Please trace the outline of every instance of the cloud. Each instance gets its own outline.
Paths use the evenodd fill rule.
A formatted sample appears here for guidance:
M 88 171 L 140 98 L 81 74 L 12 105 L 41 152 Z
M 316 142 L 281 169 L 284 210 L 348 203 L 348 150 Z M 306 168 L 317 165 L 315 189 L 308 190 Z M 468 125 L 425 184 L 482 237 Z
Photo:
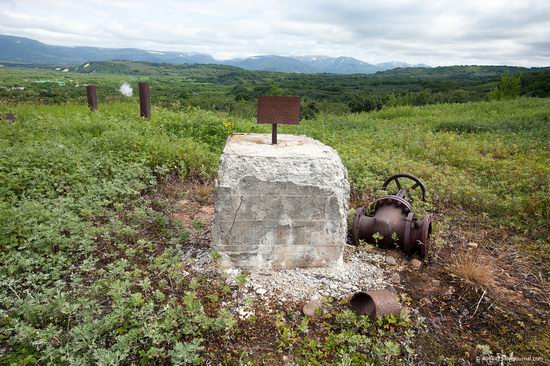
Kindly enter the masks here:
M 530 66 L 550 65 L 550 2 L 530 0 L 474 0 L 451 1 L 375 0 L 353 1 L 307 0 L 300 1 L 280 0 L 253 1 L 249 0 L 160 0 L 144 3 L 126 0 L 76 2 L 67 0 L 51 0 L 46 2 L 39 0 L 0 0 L 0 33 L 31 37 L 46 43 L 61 45 L 83 45 L 107 47 L 134 47 L 165 51 L 190 51 L 208 53 L 220 58 L 243 57 L 260 54 L 297 55 L 325 54 L 331 56 L 350 56 L 374 63 L 394 60 L 437 65 L 460 64 L 506 64 Z

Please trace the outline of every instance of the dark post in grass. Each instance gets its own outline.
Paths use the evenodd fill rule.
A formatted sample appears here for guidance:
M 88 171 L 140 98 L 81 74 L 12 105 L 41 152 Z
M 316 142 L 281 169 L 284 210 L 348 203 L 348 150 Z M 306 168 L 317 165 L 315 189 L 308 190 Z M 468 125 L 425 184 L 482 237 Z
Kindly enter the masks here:
M 140 111 L 141 117 L 143 117 L 149 119 L 151 115 L 151 111 L 150 94 L 149 84 L 145 82 L 139 82 L 139 87 L 140 107 Z
M 272 124 L 272 144 L 277 144 L 277 124 L 299 124 L 300 116 L 300 98 L 296 96 L 261 96 L 258 98 L 257 119 L 257 123 L 262 124 Z
M 94 85 L 87 85 L 86 87 L 87 97 L 88 107 L 89 107 L 91 111 L 93 111 L 97 110 L 97 101 L 96 86 Z

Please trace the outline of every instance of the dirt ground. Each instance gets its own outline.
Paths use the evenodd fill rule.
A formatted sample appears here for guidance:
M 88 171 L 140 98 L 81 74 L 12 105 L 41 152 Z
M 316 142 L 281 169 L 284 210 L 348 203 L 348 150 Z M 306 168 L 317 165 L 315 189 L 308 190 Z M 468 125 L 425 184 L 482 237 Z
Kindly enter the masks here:
M 483 218 L 470 216 L 459 210 L 445 210 L 434 214 L 434 229 L 429 256 L 418 269 L 410 265 L 411 258 L 396 250 L 373 249 L 383 254 L 392 256 L 398 261 L 392 270 L 398 273 L 401 281 L 394 286 L 398 292 L 407 294 L 411 301 L 410 307 L 418 309 L 418 320 L 424 322 L 426 330 L 418 334 L 414 345 L 417 355 L 412 364 L 448 365 L 461 364 L 510 364 L 527 365 L 550 364 L 550 298 L 549 263 L 542 259 L 522 254 L 521 245 L 527 245 L 528 239 L 508 230 L 491 226 Z M 214 190 L 213 183 L 183 182 L 173 179 L 163 182 L 158 192 L 159 198 L 171 202 L 169 206 L 170 214 L 184 225 L 191 233 L 190 245 L 210 246 L 210 228 L 213 216 Z M 275 350 L 276 336 L 273 312 L 268 312 L 259 304 L 255 304 L 256 320 L 252 326 L 246 322 L 238 324 L 241 330 L 232 341 L 235 349 L 247 349 L 249 356 L 262 355 L 263 364 L 285 364 L 289 362 Z M 299 302 L 286 302 L 284 306 L 299 312 L 303 304 Z M 208 345 L 221 345 L 222 340 L 210 339 Z M 458 271 L 457 264 L 465 264 Z M 474 272 L 470 278 L 467 271 Z

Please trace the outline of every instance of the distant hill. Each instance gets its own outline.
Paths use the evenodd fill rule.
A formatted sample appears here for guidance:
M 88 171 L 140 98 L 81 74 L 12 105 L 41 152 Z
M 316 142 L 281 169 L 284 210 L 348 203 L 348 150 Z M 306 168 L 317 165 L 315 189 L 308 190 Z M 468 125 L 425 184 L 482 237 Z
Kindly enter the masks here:
M 345 74 L 371 74 L 384 69 L 372 64 L 361 61 L 351 57 L 308 56 L 288 57 L 270 55 L 266 56 L 255 56 L 243 59 L 236 59 L 224 61 L 225 64 L 239 67 L 250 70 L 267 71 L 297 72 L 302 73 L 322 73 Z
M 112 48 L 80 47 L 50 46 L 32 39 L 10 36 L 0 35 L 0 62 L 43 64 L 75 65 L 90 61 L 120 60 L 184 64 L 191 64 L 195 63 L 204 64 L 216 62 L 210 55 L 196 53 L 166 52 L 149 51 L 131 48 L 116 49 Z
M 218 77 L 224 75 L 235 73 L 239 75 L 250 72 L 240 68 L 226 65 L 210 64 L 183 64 L 153 63 L 115 60 L 115 61 L 94 61 L 76 66 L 72 66 L 65 69 L 53 66 L 49 66 L 49 70 L 55 67 L 59 71 L 66 70 L 72 72 L 87 74 L 93 74 L 132 75 L 167 76 L 181 76 L 193 78 L 197 76 L 203 77 Z M 7 64 L 7 66 L 14 66 L 14 64 Z
M 390 80 L 396 85 L 404 83 L 421 83 L 421 80 L 452 80 L 473 81 L 486 80 L 495 81 L 499 80 L 503 73 L 507 72 L 511 74 L 526 74 L 538 72 L 550 72 L 550 67 L 541 68 L 537 67 L 529 68 L 510 66 L 487 66 L 466 65 L 462 66 L 418 67 L 399 68 L 376 72 L 367 76 L 357 73 L 346 75 L 325 74 L 297 75 L 289 75 L 281 74 L 277 76 L 289 79 L 326 80 L 343 80 L 347 82 L 354 79 L 385 80 Z M 113 61 L 101 61 L 89 62 L 75 66 L 64 68 L 53 65 L 48 65 L 47 69 L 55 69 L 88 74 L 98 73 L 103 74 L 128 75 L 174 76 L 188 76 L 192 77 L 196 75 L 221 77 L 229 83 L 255 79 L 260 75 L 268 78 L 274 73 L 280 73 L 279 71 L 261 70 L 245 70 L 240 67 L 215 64 L 182 64 L 154 63 L 117 60 Z M 21 67 L 19 64 L 5 63 L 6 66 Z M 286 67 L 292 68 L 295 64 L 289 63 Z M 33 66 L 28 64 L 24 67 Z M 258 65 L 262 65 L 259 60 Z
M 427 68 L 431 68 L 431 66 L 426 64 L 415 64 L 413 65 L 402 62 L 384 62 L 386 63 L 381 63 L 376 65 L 380 70 L 378 71 L 383 71 L 395 69 L 400 68 L 409 68 L 414 67 Z
M 306 73 L 310 73 L 314 72 L 311 67 L 293 58 L 281 56 L 268 55 L 266 56 L 255 56 L 247 58 L 226 60 L 222 62 L 225 64 L 234 66 L 249 70 L 264 71 L 278 71 L 283 72 Z
M 186 64 L 216 64 L 234 66 L 249 70 L 303 73 L 363 74 L 370 74 L 391 69 L 421 66 L 428 67 L 427 65 L 411 65 L 401 62 L 389 62 L 375 65 L 350 57 L 306 56 L 292 57 L 272 55 L 257 56 L 224 60 L 217 60 L 206 54 L 187 52 L 163 52 L 129 48 L 116 49 L 112 48 L 52 46 L 28 38 L 0 35 L 0 63 L 40 64 L 69 66 L 95 61 L 105 61 L 122 60 L 157 63 Z

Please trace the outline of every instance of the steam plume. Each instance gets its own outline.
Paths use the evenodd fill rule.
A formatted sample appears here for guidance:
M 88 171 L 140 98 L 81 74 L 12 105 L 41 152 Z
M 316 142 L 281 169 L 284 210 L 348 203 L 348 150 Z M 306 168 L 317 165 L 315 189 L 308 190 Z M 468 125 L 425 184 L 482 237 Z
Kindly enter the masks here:
M 120 87 L 119 89 L 120 93 L 124 95 L 124 96 L 131 97 L 133 94 L 133 90 L 131 86 L 126 82 L 124 82 Z

